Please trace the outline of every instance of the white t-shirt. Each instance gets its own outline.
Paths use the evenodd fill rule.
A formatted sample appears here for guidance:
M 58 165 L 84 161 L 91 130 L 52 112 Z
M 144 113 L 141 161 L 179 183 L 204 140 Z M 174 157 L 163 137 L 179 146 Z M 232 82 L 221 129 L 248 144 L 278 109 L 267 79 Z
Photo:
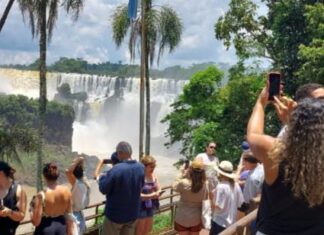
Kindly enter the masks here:
M 242 193 L 238 183 L 236 181 L 233 188 L 229 182 L 225 181 L 223 182 L 219 182 L 216 188 L 213 192 L 213 198 L 215 205 L 221 209 L 219 210 L 215 210 L 212 217 L 212 220 L 219 225 L 226 228 L 235 222 L 237 218 L 237 211 L 244 201 Z
M 209 156 L 205 153 L 201 153 L 196 156 L 197 161 L 198 160 L 201 160 L 204 164 L 207 178 L 208 177 L 213 177 L 217 171 L 214 169 L 216 165 L 219 165 L 219 161 L 217 157 L 215 156 Z
M 201 153 L 196 156 L 196 160 L 201 160 L 203 163 L 205 167 L 206 176 L 208 180 L 209 186 L 212 190 L 213 189 L 216 187 L 218 181 L 217 177 L 217 173 L 214 167 L 219 165 L 219 161 L 217 157 L 215 156 L 209 156 L 205 153 Z
M 260 193 L 261 193 L 262 186 L 264 179 L 264 169 L 262 164 L 257 164 L 257 166 L 255 169 L 251 170 L 245 182 L 245 184 L 243 192 L 244 200 L 246 203 L 250 203 L 250 200 L 255 197 Z

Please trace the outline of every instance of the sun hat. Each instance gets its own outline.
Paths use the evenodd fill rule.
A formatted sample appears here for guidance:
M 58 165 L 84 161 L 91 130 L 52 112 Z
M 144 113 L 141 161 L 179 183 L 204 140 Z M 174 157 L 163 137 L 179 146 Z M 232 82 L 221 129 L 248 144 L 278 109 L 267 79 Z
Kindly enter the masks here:
M 194 160 L 191 164 L 191 168 L 193 169 L 202 170 L 204 169 L 204 165 L 202 161 L 198 160 Z
M 225 161 L 220 162 L 219 166 L 215 166 L 215 170 L 220 174 L 227 177 L 232 179 L 237 178 L 237 176 L 234 172 L 233 174 L 233 166 L 231 162 L 225 160 Z

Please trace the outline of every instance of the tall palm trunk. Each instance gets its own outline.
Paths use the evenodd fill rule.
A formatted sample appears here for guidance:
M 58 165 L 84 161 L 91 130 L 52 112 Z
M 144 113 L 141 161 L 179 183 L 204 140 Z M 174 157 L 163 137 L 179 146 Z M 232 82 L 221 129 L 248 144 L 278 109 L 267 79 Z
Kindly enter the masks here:
M 144 85 L 146 70 L 145 62 L 146 48 L 146 35 L 145 18 L 146 0 L 142 0 L 141 3 L 141 15 L 142 19 L 141 26 L 141 71 L 140 77 L 141 75 L 140 82 L 140 112 L 139 116 L 140 122 L 139 127 L 140 125 L 139 136 L 139 159 L 141 159 L 143 155 L 143 151 L 144 133 Z
M 42 174 L 41 170 L 42 168 L 43 150 L 44 130 L 45 120 L 47 96 L 46 77 L 46 52 L 47 48 L 46 42 L 47 38 L 46 25 L 46 0 L 42 0 L 42 9 L 40 13 L 40 36 L 39 43 L 40 55 L 39 72 L 40 82 L 39 105 L 39 118 L 38 135 L 39 133 L 38 140 L 38 145 L 37 168 L 37 189 L 38 191 L 43 189 L 42 178 Z
M 150 153 L 150 139 L 151 137 L 150 132 L 151 134 L 150 127 L 150 89 L 149 66 L 149 62 L 148 47 L 146 47 L 145 64 L 145 69 L 146 73 L 145 80 L 146 101 L 146 124 L 145 128 L 146 132 L 145 139 L 145 155 L 149 155 Z
M 6 7 L 4 12 L 0 20 L 0 33 L 6 20 L 12 6 L 14 2 L 14 0 L 9 0 Z
M 150 92 L 149 65 L 149 52 L 150 54 L 149 43 L 147 39 L 145 45 L 146 45 L 145 58 L 145 70 L 146 74 L 145 78 L 146 100 L 146 124 L 145 128 L 146 132 L 145 139 L 145 154 L 148 155 L 150 154 L 150 140 L 151 136 L 150 125 Z M 149 12 L 151 10 L 152 6 L 152 2 L 151 0 L 147 0 L 145 8 L 145 12 Z

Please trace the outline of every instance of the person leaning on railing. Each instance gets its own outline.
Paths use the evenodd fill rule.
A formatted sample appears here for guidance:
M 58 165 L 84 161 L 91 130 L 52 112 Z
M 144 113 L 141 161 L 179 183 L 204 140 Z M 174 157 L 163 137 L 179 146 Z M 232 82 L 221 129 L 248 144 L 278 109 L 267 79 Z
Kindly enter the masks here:
M 251 149 L 257 159 L 263 163 L 265 172 L 265 182 L 263 186 L 260 204 L 257 219 L 257 235 L 268 234 L 291 234 L 298 235 L 307 234 L 320 235 L 324 234 L 324 141 L 324 99 L 312 99 L 308 98 L 301 101 L 294 108 L 288 120 L 286 131 L 279 139 L 264 134 L 264 130 L 265 108 L 268 103 L 268 89 L 264 88 L 258 98 L 248 124 L 247 133 L 247 139 Z M 292 107 L 289 100 L 281 100 L 277 98 L 275 100 L 277 108 L 284 107 Z

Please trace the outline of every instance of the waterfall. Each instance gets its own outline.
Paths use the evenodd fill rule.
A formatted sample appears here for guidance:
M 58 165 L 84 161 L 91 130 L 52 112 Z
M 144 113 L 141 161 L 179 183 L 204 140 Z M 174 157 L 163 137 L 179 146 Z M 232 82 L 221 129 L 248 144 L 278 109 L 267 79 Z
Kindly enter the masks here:
M 76 120 L 73 126 L 74 130 L 72 144 L 73 151 L 104 156 L 114 151 L 117 142 L 124 140 L 130 142 L 133 147 L 134 156 L 137 158 L 138 149 L 139 125 L 139 87 L 140 79 L 132 77 L 124 78 L 105 76 L 82 74 L 54 73 L 48 74 L 48 98 L 52 100 L 56 92 L 56 88 L 66 83 L 70 85 L 72 93 L 81 92 L 86 92 L 88 97 L 85 102 L 75 101 L 74 106 L 76 116 Z M 180 93 L 186 81 L 160 78 L 150 80 L 151 90 L 151 151 L 153 155 L 176 157 L 179 156 L 178 149 L 168 150 L 163 146 L 167 140 L 163 137 L 166 130 L 165 124 L 160 123 L 161 118 L 171 111 L 170 105 Z M 2 84 L 6 84 L 0 91 L 13 94 L 22 94 L 31 97 L 38 97 L 38 72 L 0 69 L 0 80 Z

